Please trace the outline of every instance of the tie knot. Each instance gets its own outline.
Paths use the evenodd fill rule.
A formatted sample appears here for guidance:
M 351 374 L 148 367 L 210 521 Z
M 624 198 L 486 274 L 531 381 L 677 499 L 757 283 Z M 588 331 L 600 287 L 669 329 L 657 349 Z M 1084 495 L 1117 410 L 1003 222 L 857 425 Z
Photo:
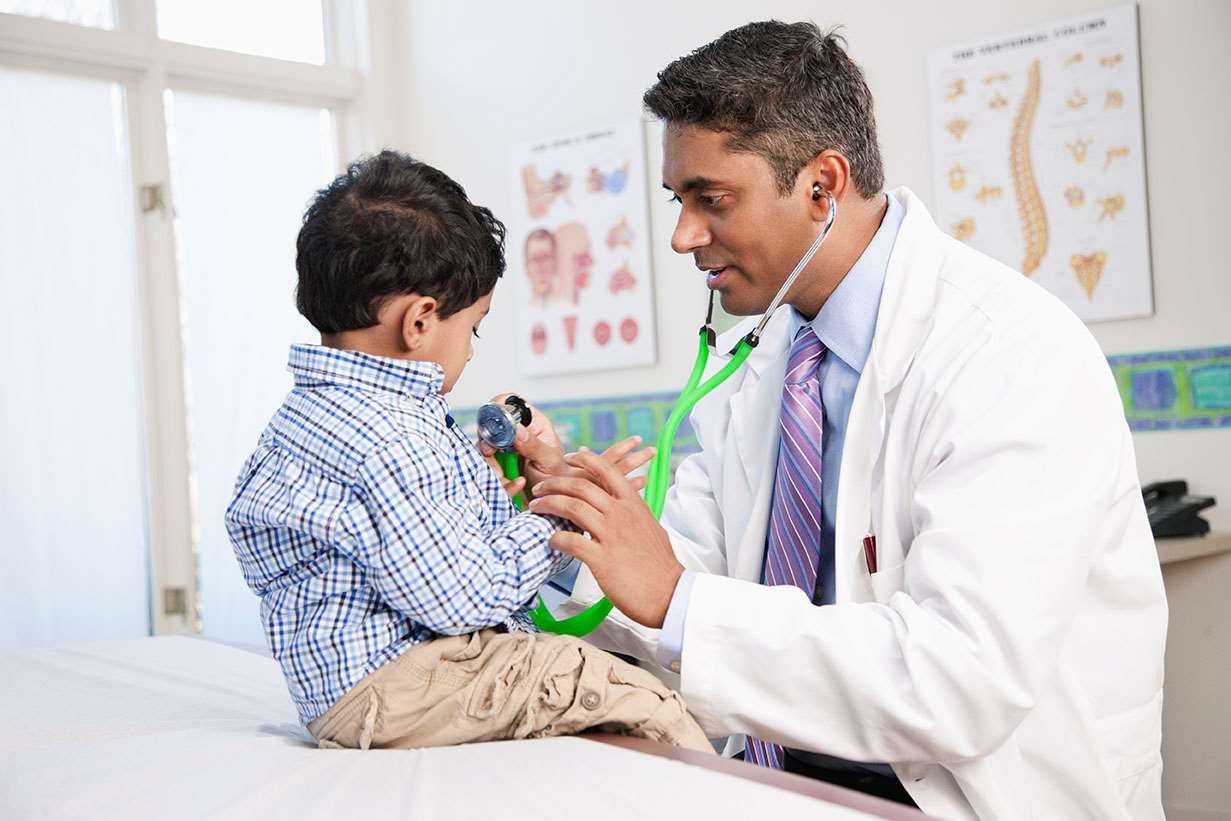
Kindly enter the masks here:
M 799 329 L 790 350 L 785 381 L 789 384 L 796 384 L 808 381 L 816 374 L 821 358 L 827 350 L 818 338 L 810 325 L 804 325 Z

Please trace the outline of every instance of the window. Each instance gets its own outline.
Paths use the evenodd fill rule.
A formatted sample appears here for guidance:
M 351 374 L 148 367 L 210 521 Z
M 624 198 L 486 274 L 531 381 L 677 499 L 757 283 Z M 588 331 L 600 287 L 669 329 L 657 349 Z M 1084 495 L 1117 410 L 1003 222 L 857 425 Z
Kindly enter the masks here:
M 0 13 L 37 17 L 57 21 L 112 30 L 115 24 L 115 15 L 112 0 L 0 0 Z
M 89 638 L 126 638 L 150 632 L 140 360 L 133 220 L 124 91 L 119 83 L 0 67 L 0 106 L 21 128 L 0 128 L 0 367 L 5 375 L 0 397 L 0 451 L 6 455 L 0 477 L 0 530 L 3 534 L 5 577 L 28 582 L 5 591 L 0 606 L 0 647 Z
M 157 0 L 158 35 L 168 40 L 287 60 L 321 64 L 325 62 L 325 29 L 321 0 L 264 0 L 254 3 L 249 0 L 212 0 L 206 4 L 199 0 Z
M 240 464 L 289 385 L 285 365 L 288 343 L 315 338 L 294 309 L 294 239 L 305 203 L 352 152 L 389 141 L 370 126 L 365 102 L 371 88 L 365 4 L 355 0 L 273 0 L 255 4 L 229 0 L 0 0 L 0 205 L 0 351 L 7 383 L 0 395 L 0 441 L 7 467 L 0 480 L 0 560 L 23 581 L 0 604 L 0 644 L 29 645 L 200 629 L 226 640 L 261 642 L 256 599 L 244 585 L 223 528 L 222 515 Z
M 168 118 L 183 324 L 188 409 L 199 525 L 198 561 L 203 633 L 233 640 L 263 642 L 257 599 L 244 584 L 223 521 L 237 472 L 289 387 L 286 365 L 289 342 L 316 342 L 317 334 L 293 305 L 295 242 L 307 196 L 333 178 L 337 164 L 331 113 L 326 109 L 260 102 L 186 92 L 168 92 Z

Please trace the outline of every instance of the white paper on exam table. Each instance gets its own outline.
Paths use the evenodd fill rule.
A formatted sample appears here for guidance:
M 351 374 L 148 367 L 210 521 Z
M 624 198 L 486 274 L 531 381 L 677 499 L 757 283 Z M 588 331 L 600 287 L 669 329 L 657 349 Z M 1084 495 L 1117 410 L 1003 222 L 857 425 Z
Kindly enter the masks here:
M 274 660 L 230 646 L 185 637 L 161 637 L 51 649 L 17 651 L 0 656 L 0 815 L 9 819 L 40 817 L 118 818 L 189 817 L 332 819 L 351 817 L 457 819 L 487 818 L 586 821 L 728 816 L 734 807 L 755 807 L 767 816 L 860 819 L 871 816 L 776 788 L 673 761 L 572 737 L 418 750 L 365 752 L 316 749 L 299 723 Z

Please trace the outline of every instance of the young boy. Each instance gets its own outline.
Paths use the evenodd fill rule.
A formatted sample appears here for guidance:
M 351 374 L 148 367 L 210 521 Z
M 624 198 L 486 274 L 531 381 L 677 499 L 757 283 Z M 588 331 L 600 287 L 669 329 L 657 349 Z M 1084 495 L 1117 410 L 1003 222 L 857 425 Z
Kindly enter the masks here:
M 317 196 L 306 212 L 297 243 L 297 309 L 321 332 L 321 345 L 292 345 L 288 364 L 295 384 L 242 469 L 225 519 L 246 583 L 262 598 L 262 616 L 271 651 L 282 667 L 301 720 L 324 747 L 415 747 L 577 732 L 593 727 L 623 731 L 708 751 L 710 747 L 678 697 L 651 675 L 579 640 L 535 633 L 524 611 L 542 584 L 569 561 L 548 546 L 563 521 L 515 511 L 501 479 L 455 425 L 444 397 L 459 378 L 503 267 L 504 226 L 485 208 L 474 205 L 448 175 L 401 154 L 388 151 L 355 163 Z M 523 433 L 519 449 L 544 456 L 535 464 L 565 470 L 559 449 Z M 649 458 L 628 443 L 607 455 L 625 472 Z

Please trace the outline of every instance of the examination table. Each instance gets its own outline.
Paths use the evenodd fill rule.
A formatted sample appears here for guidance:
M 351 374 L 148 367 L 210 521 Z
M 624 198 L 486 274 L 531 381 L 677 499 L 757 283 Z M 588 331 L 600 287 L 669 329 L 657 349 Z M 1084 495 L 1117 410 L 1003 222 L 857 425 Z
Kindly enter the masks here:
M 327 819 L 374 818 L 614 821 L 743 817 L 840 819 L 923 818 L 917 811 L 822 783 L 633 738 L 590 736 L 479 744 L 448 748 L 362 751 L 318 749 L 298 722 L 276 662 L 259 652 L 193 637 L 158 637 L 44 649 L 26 649 L 0 654 L 0 818 L 126 818 Z

